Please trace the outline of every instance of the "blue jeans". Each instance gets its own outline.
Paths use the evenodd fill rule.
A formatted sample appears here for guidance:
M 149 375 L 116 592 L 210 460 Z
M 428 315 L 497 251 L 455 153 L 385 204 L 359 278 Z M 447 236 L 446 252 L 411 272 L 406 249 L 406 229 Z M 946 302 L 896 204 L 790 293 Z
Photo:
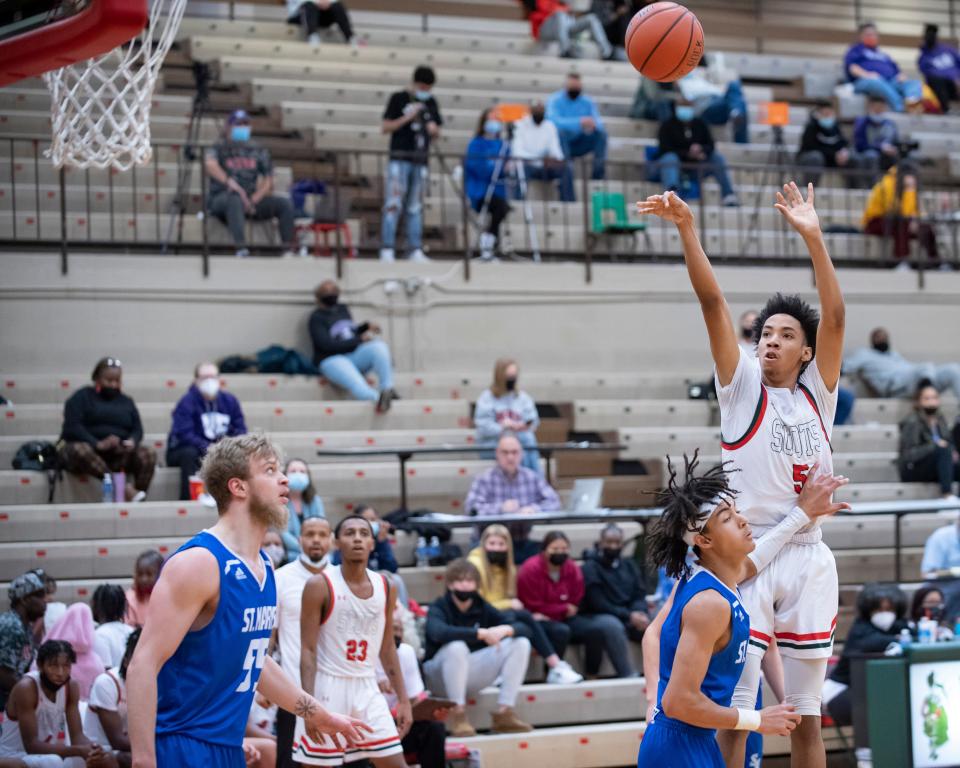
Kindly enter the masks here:
M 320 373 L 335 385 L 347 390 L 355 400 L 377 401 L 379 393 L 369 385 L 364 375 L 372 369 L 376 373 L 381 391 L 385 391 L 393 388 L 393 374 L 389 348 L 384 341 L 377 339 L 361 344 L 351 353 L 330 356 L 322 360 L 318 366 Z
M 591 153 L 593 154 L 592 179 L 600 180 L 605 178 L 605 163 L 607 151 L 607 135 L 604 130 L 597 128 L 591 134 L 580 131 L 559 130 L 559 134 L 563 150 L 566 157 L 571 160 Z
M 381 236 L 382 246 L 388 248 L 394 248 L 401 212 L 405 213 L 406 243 L 410 251 L 421 248 L 422 234 L 422 190 L 427 171 L 426 165 L 403 160 L 391 160 L 387 166 L 385 201 L 383 212 Z
M 886 80 L 881 78 L 859 78 L 854 83 L 854 92 L 868 96 L 877 96 L 886 100 L 892 110 L 898 112 L 904 112 L 904 100 L 916 101 L 922 99 L 922 84 L 917 80 L 906 80 L 900 83 L 895 79 Z
M 734 140 L 737 143 L 749 143 L 748 120 L 748 113 L 740 81 L 732 81 L 728 86 L 724 96 L 713 96 L 708 105 L 701 112 L 699 116 L 710 125 L 721 126 L 732 120 Z
M 834 425 L 837 426 L 847 424 L 851 418 L 855 400 L 855 396 L 854 391 L 845 387 L 839 386 L 837 396 L 837 403 L 834 420 Z
M 572 202 L 576 200 L 574 190 L 572 169 L 569 163 L 565 162 L 560 166 L 553 166 L 535 165 L 529 162 L 524 162 L 525 173 L 528 180 L 552 181 L 556 180 L 560 200 L 564 202 Z M 520 199 L 519 185 L 516 189 L 517 199 Z
M 724 197 L 734 193 L 727 171 L 724 158 L 720 153 L 714 151 L 705 160 L 700 163 L 700 169 L 703 177 L 714 176 L 721 188 L 721 192 Z M 659 161 L 661 182 L 665 189 L 679 190 L 681 186 L 681 162 L 679 156 L 675 153 L 669 152 L 660 156 Z

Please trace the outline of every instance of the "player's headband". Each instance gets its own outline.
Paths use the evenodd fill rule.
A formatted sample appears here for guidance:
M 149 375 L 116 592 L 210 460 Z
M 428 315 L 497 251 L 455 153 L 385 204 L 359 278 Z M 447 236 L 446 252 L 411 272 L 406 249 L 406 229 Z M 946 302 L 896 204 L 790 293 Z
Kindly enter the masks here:
M 693 546 L 696 535 L 700 534 L 715 511 L 726 499 L 718 494 L 711 500 L 700 505 L 698 516 L 692 526 L 684 532 L 683 539 L 689 546 Z

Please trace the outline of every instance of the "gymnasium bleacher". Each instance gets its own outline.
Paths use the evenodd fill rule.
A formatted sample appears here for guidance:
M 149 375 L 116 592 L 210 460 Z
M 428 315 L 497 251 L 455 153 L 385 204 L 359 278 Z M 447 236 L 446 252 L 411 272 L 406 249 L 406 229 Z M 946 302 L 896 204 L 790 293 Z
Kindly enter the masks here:
M 178 471 L 162 465 L 171 411 L 197 361 L 278 343 L 307 350 L 305 326 L 313 285 L 336 274 L 352 307 L 382 324 L 393 349 L 401 399 L 383 416 L 316 378 L 261 374 L 225 374 L 221 383 L 241 400 L 250 427 L 266 430 L 288 455 L 306 458 L 331 520 L 342 518 L 362 499 L 386 513 L 398 505 L 398 463 L 388 457 L 320 458 L 319 449 L 473 444 L 471 406 L 488 383 L 493 360 L 508 352 L 520 360 L 522 387 L 551 409 L 550 436 L 597 435 L 625 446 L 618 459 L 645 463 L 661 476 L 663 457 L 700 449 L 708 460 L 719 458 L 718 416 L 706 401 L 687 399 L 687 384 L 705 379 L 709 364 L 698 307 L 676 258 L 682 251 L 675 229 L 651 220 L 649 243 L 613 243 L 609 254 L 643 263 L 597 265 L 586 284 L 580 264 L 595 244 L 589 221 L 590 193 L 613 188 L 631 201 L 661 190 L 638 170 L 646 147 L 655 144 L 656 124 L 627 117 L 639 76 L 626 63 L 576 60 L 587 93 L 597 99 L 611 135 L 608 182 L 577 179 L 578 203 L 560 203 L 539 189 L 533 207 L 542 249 L 560 263 L 472 265 L 469 276 L 454 263 L 470 244 L 457 182 L 433 165 L 423 211 L 431 264 L 381 265 L 369 259 L 214 259 L 206 277 L 196 257 L 205 238 L 221 253 L 233 252 L 221 224 L 201 219 L 201 173 L 192 175 L 179 244 L 161 256 L 191 113 L 193 61 L 207 62 L 214 73 L 210 111 L 200 123 L 199 141 L 215 141 L 224 114 L 236 107 L 251 110 L 254 132 L 274 154 L 278 191 L 304 176 L 338 180 L 354 201 L 346 222 L 362 257 L 377 251 L 385 144 L 379 125 L 384 102 L 420 62 L 434 66 L 445 125 L 439 148 L 452 165 L 465 149 L 480 110 L 491 103 L 524 101 L 557 90 L 572 63 L 534 45 L 515 0 L 350 1 L 362 45 L 352 48 L 330 40 L 314 48 L 301 41 L 279 2 L 191 2 L 155 94 L 151 127 L 157 147 L 151 164 L 129 172 L 66 169 L 62 177 L 43 155 L 50 129 L 49 96 L 37 78 L 0 89 L 0 259 L 1 393 L 12 402 L 0 411 L 0 608 L 6 608 L 6 583 L 27 568 L 40 566 L 58 579 L 58 600 L 87 600 L 100 582 L 129 583 L 135 556 L 147 547 L 169 553 L 216 514 L 197 503 L 177 501 Z M 752 120 L 750 144 L 735 144 L 718 128 L 718 146 L 734 169 L 743 209 L 726 209 L 711 181 L 698 208 L 707 253 L 726 260 L 718 271 L 735 311 L 756 305 L 777 288 L 815 296 L 803 243 L 785 233 L 776 212 L 764 203 L 757 208 L 754 243 L 744 246 L 758 191 L 765 201 L 777 178 L 770 128 L 757 122 L 763 101 L 791 101 L 785 139 L 791 157 L 814 99 L 836 96 L 843 119 L 861 113 L 861 98 L 835 91 L 843 51 L 859 19 L 876 18 L 890 53 L 911 73 L 922 22 L 952 23 L 939 1 L 808 2 L 799 18 L 788 0 L 689 2 L 704 23 L 708 52 L 722 51 L 743 79 Z M 49 505 L 46 477 L 8 468 L 19 445 L 29 439 L 57 441 L 65 398 L 88 381 L 93 361 L 108 353 L 124 359 L 124 389 L 135 399 L 160 464 L 144 504 L 101 504 L 98 483 L 67 475 Z M 635 764 L 644 716 L 643 680 L 604 679 L 575 686 L 544 686 L 540 666 L 533 665 L 516 710 L 537 729 L 525 735 L 483 735 L 464 741 L 482 754 L 483 765 L 615 766 Z M 885 256 L 875 239 L 840 231 L 826 236 L 848 299 L 847 348 L 858 347 L 875 324 L 893 328 L 900 351 L 914 358 L 947 361 L 959 355 L 949 329 L 960 327 L 960 280 L 951 272 L 918 277 L 873 269 Z M 907 590 L 919 583 L 923 541 L 949 517 L 934 510 L 905 515 L 842 516 L 824 522 L 824 536 L 836 555 L 842 589 L 837 639 L 842 643 L 860 585 L 899 574 Z M 859 397 L 853 423 L 833 432 L 835 467 L 853 481 L 839 496 L 855 505 L 936 499 L 935 485 L 899 483 L 896 468 L 898 424 L 911 405 L 904 401 Z M 960 116 L 897 115 L 900 131 L 919 139 L 930 162 L 922 196 L 929 211 L 960 211 Z M 406 465 L 411 508 L 461 515 L 472 477 L 490 462 L 467 454 L 415 457 Z M 825 226 L 858 227 L 867 195 L 828 173 L 816 195 Z M 442 569 L 416 567 L 414 536 L 398 533 L 395 548 L 411 597 L 425 603 L 443 592 Z M 611 458 L 603 469 L 617 506 L 652 507 L 650 496 L 626 492 L 638 475 L 615 475 Z M 560 493 L 597 469 L 574 458 L 552 460 Z M 485 690 L 468 707 L 473 725 L 487 729 L 496 696 Z M 575 554 L 593 545 L 596 524 L 564 524 Z M 505 224 L 515 250 L 524 255 L 531 244 L 519 210 Z M 267 256 L 278 252 L 271 227 L 253 226 L 251 240 Z M 943 226 L 940 241 L 949 261 L 958 262 L 955 227 Z M 788 740 L 767 737 L 766 754 L 786 755 Z M 452 539 L 466 549 L 471 529 L 460 528 Z M 829 749 L 840 746 L 839 734 L 824 731 Z M 752 266 L 735 265 L 738 257 L 753 255 Z

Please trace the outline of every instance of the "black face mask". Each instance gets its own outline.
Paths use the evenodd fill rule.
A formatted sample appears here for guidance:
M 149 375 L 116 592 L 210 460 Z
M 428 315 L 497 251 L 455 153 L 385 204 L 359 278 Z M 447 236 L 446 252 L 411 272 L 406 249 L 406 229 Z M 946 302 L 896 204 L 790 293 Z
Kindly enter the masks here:
M 753 327 L 742 327 L 741 331 L 743 339 L 747 341 L 753 341 Z
M 621 556 L 621 548 L 602 548 L 600 550 L 603 561 L 610 564 L 617 562 Z
M 402 637 L 395 636 L 394 639 L 395 645 L 398 649 L 402 643 Z
M 530 114 L 534 123 L 538 125 L 542 123 L 545 118 L 545 113 L 541 112 L 534 112 Z
M 943 616 L 945 606 L 942 604 L 935 604 L 927 607 L 923 609 L 923 613 L 929 618 L 935 621 L 940 621 Z
M 507 391 L 515 391 L 517 383 L 517 378 L 507 378 L 504 383 Z
M 569 553 L 562 552 L 564 553 L 554 553 L 549 555 L 549 561 L 552 565 L 557 566 L 562 566 L 569 558 Z
M 98 394 L 101 398 L 107 400 L 111 400 L 117 397 L 120 391 L 118 388 L 108 387 L 103 387 L 103 386 L 99 388 Z
M 320 303 L 327 307 L 333 308 L 338 303 L 339 299 L 339 294 L 328 294 L 320 297 Z
M 451 590 L 454 597 L 461 602 L 466 602 L 474 600 L 478 594 L 476 590 Z
M 568 97 L 572 100 L 576 100 L 581 94 L 581 89 L 568 89 L 566 92 Z
M 488 560 L 491 565 L 499 566 L 503 566 L 507 564 L 507 551 L 487 551 L 486 554 Z
M 889 350 L 889 341 L 878 341 L 873 344 L 873 349 L 881 353 L 887 353 Z
M 938 407 L 923 407 L 922 410 L 927 416 L 934 416 L 938 413 L 939 409 Z

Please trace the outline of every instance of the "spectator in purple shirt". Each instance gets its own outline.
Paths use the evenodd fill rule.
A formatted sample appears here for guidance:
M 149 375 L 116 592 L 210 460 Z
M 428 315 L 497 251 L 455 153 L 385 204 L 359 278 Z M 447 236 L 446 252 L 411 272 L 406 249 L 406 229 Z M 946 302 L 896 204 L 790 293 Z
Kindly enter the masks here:
M 944 112 L 949 112 L 949 102 L 960 99 L 960 53 L 954 48 L 939 42 L 937 38 L 939 29 L 934 23 L 925 26 L 923 42 L 918 60 L 918 68 L 925 78 L 927 83 L 936 95 Z
M 844 59 L 844 67 L 847 77 L 854 85 L 855 92 L 870 96 L 878 96 L 884 99 L 895 112 L 904 112 L 905 102 L 909 105 L 920 101 L 922 97 L 922 84 L 917 80 L 908 79 L 900 70 L 899 66 L 889 55 L 878 48 L 879 38 L 875 24 L 867 22 L 859 27 L 859 42 L 851 47 L 847 52 Z
M 178 402 L 173 412 L 171 430 L 168 437 L 166 461 L 168 466 L 180 468 L 180 500 L 190 500 L 190 477 L 198 473 L 202 459 L 211 445 L 224 437 L 241 435 L 247 432 L 242 409 L 236 397 L 229 393 L 221 390 L 218 366 L 210 361 L 196 365 L 194 382 Z
M 466 499 L 465 505 L 468 513 L 474 513 L 480 517 L 498 515 L 534 514 L 559 510 L 561 505 L 558 495 L 539 473 L 522 466 L 523 449 L 517 437 L 511 433 L 505 433 L 499 439 L 496 450 L 496 466 L 485 471 L 475 478 Z M 524 523 L 514 523 L 509 525 L 514 546 L 514 560 L 518 564 L 540 551 L 539 544 L 529 540 L 531 525 Z

